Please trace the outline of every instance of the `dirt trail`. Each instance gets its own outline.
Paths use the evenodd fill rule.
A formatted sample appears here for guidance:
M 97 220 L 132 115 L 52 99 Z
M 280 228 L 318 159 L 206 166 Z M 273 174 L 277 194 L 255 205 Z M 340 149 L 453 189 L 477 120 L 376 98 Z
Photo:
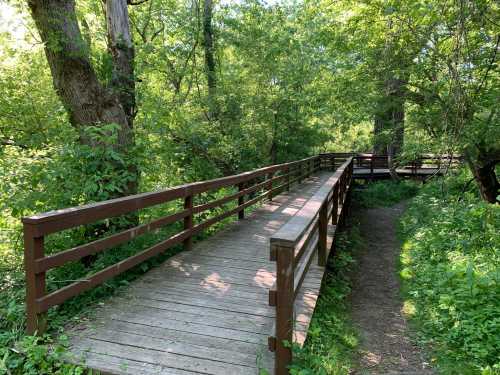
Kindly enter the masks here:
M 399 243 L 396 237 L 396 227 L 397 221 L 404 208 L 404 203 L 392 207 L 361 210 L 358 215 L 360 222 L 360 231 L 366 243 L 365 247 L 359 255 L 359 271 L 353 276 L 353 288 L 351 300 L 352 308 L 352 318 L 361 335 L 359 367 L 353 374 L 360 375 L 368 374 L 373 375 L 428 375 L 433 374 L 418 348 L 410 342 L 407 331 L 407 324 L 401 312 L 402 304 L 399 289 L 399 282 L 397 274 L 397 259 L 399 252 Z

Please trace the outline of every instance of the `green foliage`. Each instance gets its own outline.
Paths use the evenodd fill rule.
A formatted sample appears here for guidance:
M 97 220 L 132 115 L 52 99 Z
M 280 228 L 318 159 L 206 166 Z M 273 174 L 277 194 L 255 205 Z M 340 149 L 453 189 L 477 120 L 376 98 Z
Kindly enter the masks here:
M 44 359 L 50 339 L 24 338 L 24 285 L 20 218 L 25 215 L 117 197 L 140 176 L 139 191 L 150 191 L 303 157 L 319 151 L 368 151 L 372 146 L 371 122 L 380 94 L 380 84 L 389 72 L 408 78 L 405 158 L 410 160 L 421 152 L 465 150 L 476 158 L 477 149 L 494 150 L 499 136 L 497 101 L 500 79 L 494 57 L 498 6 L 492 0 L 468 1 L 332 1 L 265 2 L 257 0 L 215 2 L 214 21 L 218 87 L 216 101 L 221 111 L 217 119 L 207 119 L 208 103 L 201 29 L 202 1 L 156 0 L 129 7 L 135 50 L 136 97 L 139 110 L 134 120 L 135 148 L 116 149 L 117 126 L 112 124 L 97 124 L 80 133 L 70 125 L 70 117 L 52 87 L 51 72 L 25 1 L 0 2 L 0 176 L 0 372 L 47 371 L 72 373 L 53 358 Z M 106 86 L 112 77 L 112 59 L 107 48 L 106 23 L 101 0 L 78 0 L 77 15 L 84 39 L 90 48 L 90 60 L 99 80 Z M 173 225 L 161 232 L 98 255 L 90 268 L 76 262 L 48 273 L 48 289 L 52 290 L 123 259 L 179 229 Z M 82 313 L 82 307 L 110 294 L 179 249 L 175 249 L 49 312 L 52 331 Z M 116 231 L 127 217 L 47 237 L 47 253 L 54 253 Z M 413 184 L 370 184 L 361 197 L 364 206 L 388 205 L 415 194 Z M 330 368 L 333 358 L 344 358 L 344 350 L 334 345 L 328 353 L 328 337 L 336 335 L 329 327 L 310 336 Z M 137 220 L 144 222 L 180 208 L 176 203 L 141 211 Z M 337 289 L 328 287 L 325 293 L 333 302 L 345 293 L 341 281 Z M 464 270 L 469 280 L 476 280 L 476 263 Z M 222 191 L 200 198 L 205 201 L 228 192 Z M 331 314 L 345 315 L 341 307 L 333 306 Z M 310 364 L 304 368 L 321 369 L 320 363 Z M 344 329 L 331 315 L 333 327 Z M 391 59 L 384 51 L 389 42 Z
M 0 374 L 46 375 L 80 375 L 90 373 L 80 367 L 63 362 L 65 349 L 63 345 L 64 337 L 62 337 L 60 342 L 56 343 L 48 336 L 44 336 L 43 338 L 30 336 L 26 336 L 17 342 L 15 347 L 0 347 Z
M 308 337 L 303 348 L 294 347 L 294 361 L 290 368 L 290 374 L 295 375 L 348 375 L 352 367 L 352 357 L 356 350 L 358 343 L 358 336 L 350 321 L 350 310 L 347 298 L 351 291 L 351 284 L 350 275 L 356 264 L 352 254 L 360 245 L 362 241 L 357 227 L 353 227 L 347 232 L 341 233 L 337 239 L 337 255 L 329 259 L 328 269 L 308 333 Z
M 450 177 L 443 181 L 437 180 L 425 186 L 417 197 L 413 199 L 401 222 L 401 233 L 404 240 L 401 262 L 402 266 L 401 274 L 406 292 L 406 310 L 417 324 L 420 340 L 430 346 L 436 358 L 438 368 L 445 374 L 491 374 L 500 372 L 500 250 L 498 236 L 500 229 L 500 207 L 481 202 L 476 193 L 467 191 L 468 173 Z
M 355 190 L 355 194 L 353 200 L 362 207 L 367 208 L 390 206 L 395 204 L 403 200 L 413 197 L 417 192 L 419 188 L 418 184 L 416 182 L 404 180 L 398 181 L 388 180 L 390 181 L 378 181 L 362 185 L 360 189 Z

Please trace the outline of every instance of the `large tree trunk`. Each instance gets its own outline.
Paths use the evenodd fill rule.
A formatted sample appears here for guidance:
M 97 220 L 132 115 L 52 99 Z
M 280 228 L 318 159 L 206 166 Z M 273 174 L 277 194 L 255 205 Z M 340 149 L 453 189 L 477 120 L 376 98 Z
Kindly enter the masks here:
M 135 86 L 134 64 L 135 52 L 131 36 L 127 2 L 126 0 L 106 0 L 106 14 L 108 38 L 108 47 L 113 59 L 113 73 L 110 88 L 118 98 L 126 115 L 128 126 L 130 130 L 130 138 L 129 142 L 130 146 L 135 144 L 133 129 L 133 123 L 136 113 Z M 126 190 L 128 194 L 136 193 L 138 189 L 139 172 L 136 163 L 129 163 L 127 167 L 130 175 L 134 177 L 127 182 Z
M 481 195 L 482 199 L 490 203 L 499 203 L 498 198 L 500 190 L 500 185 L 497 178 L 495 168 L 498 163 L 500 163 L 500 152 L 492 152 L 488 153 L 481 150 L 476 158 L 467 155 L 467 162 L 477 184 Z
M 207 79 L 208 93 L 209 119 L 212 120 L 217 120 L 219 115 L 219 110 L 217 100 L 217 87 L 216 64 L 214 53 L 214 40 L 212 22 L 212 18 L 213 4 L 212 0 L 204 0 L 203 19 L 204 53 L 205 51 L 205 70 Z
M 132 98 L 135 93 L 125 90 L 118 95 L 116 91 L 105 87 L 100 83 L 90 63 L 88 44 L 82 36 L 76 16 L 74 0 L 28 0 L 30 10 L 45 47 L 45 52 L 53 79 L 54 87 L 63 104 L 68 112 L 71 124 L 77 129 L 80 136 L 80 143 L 96 147 L 95 140 L 88 136 L 86 130 L 88 126 L 99 126 L 105 124 L 115 124 L 119 126 L 117 140 L 113 146 L 115 150 L 126 157 L 134 142 L 132 127 L 129 121 L 135 104 Z M 111 34 L 116 41 L 121 40 L 119 35 L 130 37 L 123 17 L 127 13 L 122 8 L 127 4 L 118 0 L 112 0 L 118 4 L 110 4 L 110 8 L 114 9 L 108 14 L 116 14 L 121 12 L 120 22 L 112 22 Z M 137 192 L 137 168 L 126 166 L 134 175 L 131 182 L 126 184 L 119 195 L 129 195 Z M 124 64 L 116 64 L 115 71 L 126 75 L 133 80 L 133 68 Z M 111 47 L 120 50 L 114 58 L 115 63 L 123 60 L 121 55 L 122 47 L 120 43 L 116 43 L 119 47 Z M 125 44 L 125 49 L 130 56 L 130 45 Z M 125 168 L 121 163 L 117 168 Z M 125 85 L 132 86 L 128 80 Z

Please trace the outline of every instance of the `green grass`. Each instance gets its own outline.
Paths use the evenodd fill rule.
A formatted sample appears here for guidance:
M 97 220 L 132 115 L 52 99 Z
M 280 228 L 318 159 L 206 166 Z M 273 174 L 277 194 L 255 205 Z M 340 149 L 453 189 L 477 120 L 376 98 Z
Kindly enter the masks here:
M 391 206 L 401 201 L 415 196 L 419 189 L 419 183 L 412 181 L 405 180 L 397 181 L 387 180 L 389 181 L 379 181 L 362 185 L 357 189 L 354 192 L 353 200 L 361 207 L 365 208 L 386 207 Z
M 470 177 L 465 173 L 425 185 L 419 195 L 412 200 L 400 223 L 400 235 L 403 241 L 401 257 L 401 275 L 405 300 L 405 311 L 414 325 L 418 341 L 431 351 L 433 364 L 441 374 L 452 375 L 479 374 L 483 375 L 500 374 L 500 206 L 481 202 L 474 185 L 469 186 L 470 191 L 463 192 L 463 188 Z
M 356 352 L 358 344 L 358 335 L 351 322 L 350 315 L 350 308 L 347 298 L 351 291 L 351 284 L 350 275 L 356 264 L 353 255 L 354 250 L 360 247 L 361 239 L 358 227 L 353 227 L 348 231 L 340 234 L 337 240 L 337 256 L 329 258 L 328 270 L 323 284 L 318 302 L 309 330 L 307 340 L 303 348 L 294 347 L 294 361 L 290 369 L 291 375 L 348 375 L 353 367 L 353 357 Z

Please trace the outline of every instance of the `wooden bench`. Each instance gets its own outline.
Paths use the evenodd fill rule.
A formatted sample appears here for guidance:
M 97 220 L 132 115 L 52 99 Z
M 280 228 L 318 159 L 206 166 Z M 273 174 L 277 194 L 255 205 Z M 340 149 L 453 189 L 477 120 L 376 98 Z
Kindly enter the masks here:
M 269 304 L 276 307 L 276 318 L 273 336 L 269 338 L 269 349 L 275 352 L 275 375 L 288 374 L 288 366 L 292 360 L 292 350 L 288 344 L 294 342 L 299 345 L 303 345 L 307 337 L 308 328 L 312 318 L 329 254 L 333 248 L 335 232 L 341 226 L 347 213 L 347 209 L 350 197 L 350 190 L 353 172 L 353 157 L 349 157 L 340 167 L 286 224 L 270 238 L 270 254 L 271 260 L 276 262 L 276 282 L 269 292 Z

